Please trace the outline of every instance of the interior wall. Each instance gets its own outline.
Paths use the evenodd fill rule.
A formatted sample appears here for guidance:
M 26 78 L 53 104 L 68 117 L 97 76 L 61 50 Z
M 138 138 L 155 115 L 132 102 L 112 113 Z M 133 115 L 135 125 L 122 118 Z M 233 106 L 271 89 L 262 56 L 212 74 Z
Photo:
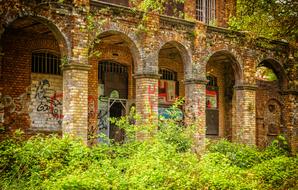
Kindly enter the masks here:
M 1 40 L 1 44 L 4 54 L 1 67 L 1 80 L 0 84 L 1 88 L 0 105 L 0 111 L 1 125 L 3 125 L 8 133 L 18 128 L 25 130 L 27 134 L 34 133 L 38 131 L 47 132 L 61 132 L 62 102 L 62 76 L 50 75 L 46 75 L 31 73 L 31 62 L 32 52 L 36 50 L 47 50 L 55 52 L 59 54 L 60 50 L 57 41 L 53 35 L 41 35 L 37 33 L 29 33 L 18 31 L 23 35 L 17 35 L 11 32 L 4 32 Z M 44 81 L 47 80 L 49 85 L 47 89 L 43 89 L 43 94 L 39 94 L 41 99 L 37 98 L 36 94 L 39 93 L 37 89 L 41 81 Z M 57 101 L 61 102 L 57 106 L 52 103 L 51 99 L 56 100 L 56 93 L 61 94 Z M 59 114 L 53 114 L 53 111 L 58 111 L 55 109 L 58 109 Z

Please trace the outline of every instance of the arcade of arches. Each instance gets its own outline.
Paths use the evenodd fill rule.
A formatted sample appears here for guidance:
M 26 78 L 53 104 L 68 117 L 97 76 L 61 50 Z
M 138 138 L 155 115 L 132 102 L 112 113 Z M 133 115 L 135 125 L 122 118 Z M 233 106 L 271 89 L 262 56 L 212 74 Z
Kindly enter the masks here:
M 177 20 L 152 14 L 148 20 L 148 32 L 140 35 L 137 30 L 136 17 L 129 12 L 116 15 L 112 12 L 98 15 L 95 19 L 107 18 L 105 25 L 95 28 L 98 32 L 81 30 L 81 26 L 86 24 L 79 10 L 74 18 L 70 13 L 62 14 L 45 9 L 40 11 L 41 16 L 12 16 L 9 20 L 2 19 L 0 67 L 0 109 L 1 139 L 21 127 L 28 136 L 38 133 L 46 133 L 71 134 L 91 143 L 98 143 L 102 139 L 88 139 L 90 135 L 103 133 L 119 142 L 124 140 L 125 132 L 109 122 L 109 117 L 119 117 L 128 114 L 132 107 L 136 107 L 136 112 L 141 115 L 143 122 L 156 121 L 158 114 L 166 117 L 165 110 L 171 106 L 178 97 L 185 97 L 185 104 L 181 108 L 185 125 L 194 124 L 198 126 L 198 143 L 202 143 L 205 137 L 214 139 L 226 138 L 232 141 L 258 145 L 262 147 L 267 146 L 278 134 L 286 134 L 293 150 L 297 152 L 297 121 L 297 89 L 293 83 L 296 79 L 289 75 L 284 68 L 287 63 L 287 44 L 281 42 L 276 44 L 281 50 L 278 54 L 263 47 L 250 47 L 249 51 L 238 39 L 242 38 L 240 34 L 226 35 L 226 30 L 209 27 L 206 31 L 203 23 Z M 196 36 L 191 39 L 187 33 L 190 29 L 206 35 L 206 39 Z M 87 56 L 90 49 L 89 40 L 96 42 L 92 49 L 99 52 L 97 56 Z M 92 4 L 91 10 L 99 9 L 104 5 Z M 68 23 L 70 18 L 77 19 L 78 25 Z M 116 22 L 110 17 L 123 19 Z M 112 9 L 120 9 L 111 5 Z

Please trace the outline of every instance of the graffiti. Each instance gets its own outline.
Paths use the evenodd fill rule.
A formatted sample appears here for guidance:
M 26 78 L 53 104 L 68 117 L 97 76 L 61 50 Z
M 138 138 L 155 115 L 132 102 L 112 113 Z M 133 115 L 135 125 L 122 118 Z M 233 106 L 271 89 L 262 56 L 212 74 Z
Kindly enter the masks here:
M 54 95 L 50 97 L 50 112 L 54 118 L 59 119 L 59 121 L 58 122 L 62 120 L 63 119 L 63 115 L 62 112 L 63 108 L 62 105 L 63 107 L 62 101 L 63 103 L 63 94 L 61 93 L 54 93 Z
M 176 87 L 176 83 L 175 81 L 167 80 L 159 80 L 158 91 L 158 99 L 159 103 L 166 104 L 172 104 L 175 100 L 177 98 Z
M 100 111 L 99 112 L 98 116 L 99 126 L 99 130 L 107 130 L 108 128 L 107 121 L 108 115 L 108 111 L 104 111 L 102 110 Z
M 2 94 L 0 91 L 0 123 L 3 123 L 5 119 L 5 113 L 6 115 L 13 114 L 13 113 L 20 114 L 26 112 L 29 104 L 29 99 L 27 93 L 21 94 L 19 97 L 15 98 L 10 97 L 12 96 L 6 95 L 2 96 Z
M 154 102 L 151 97 L 151 96 L 155 96 L 155 95 L 157 92 L 157 86 L 155 83 L 152 88 L 152 85 L 149 85 L 148 88 L 147 92 L 148 92 L 149 110 L 150 109 L 149 111 L 150 115 L 152 114 Z
M 36 88 L 34 99 L 35 98 L 36 111 L 40 114 L 37 117 L 41 120 L 44 125 L 48 123 L 49 121 L 56 120 L 59 125 L 63 124 L 62 123 L 63 115 L 63 94 L 61 93 L 57 93 L 55 90 L 50 88 L 51 86 L 49 80 L 46 79 L 40 80 Z
M 97 114 L 97 108 L 95 98 L 92 96 L 88 96 L 88 118 L 92 119 L 96 118 Z

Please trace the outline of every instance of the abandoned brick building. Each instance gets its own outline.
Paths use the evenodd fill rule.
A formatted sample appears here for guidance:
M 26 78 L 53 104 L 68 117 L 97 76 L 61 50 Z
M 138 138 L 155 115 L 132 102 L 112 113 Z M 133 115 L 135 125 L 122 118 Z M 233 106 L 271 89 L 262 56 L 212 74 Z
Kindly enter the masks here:
M 166 7 L 164 16 L 150 11 L 144 20 L 144 13 L 134 10 L 129 0 L 66 0 L 62 3 L 57 1 L 31 0 L 10 0 L 1 2 L 0 36 L 0 111 L 1 137 L 21 127 L 26 134 L 45 133 L 72 134 L 87 141 L 88 131 L 97 131 L 104 132 L 112 138 L 122 138 L 118 129 L 109 123 L 108 117 L 118 117 L 126 114 L 133 105 L 144 122 L 163 114 L 177 97 L 185 97 L 185 104 L 183 108 L 183 118 L 186 125 L 195 124 L 198 128 L 196 136 L 199 141 L 205 138 L 226 138 L 232 141 L 265 146 L 280 133 L 285 133 L 293 150 L 297 151 L 298 142 L 297 137 L 298 128 L 297 109 L 297 73 L 291 73 L 291 51 L 287 42 L 262 39 L 251 42 L 246 38 L 247 32 L 236 32 L 227 29 L 227 18 L 235 12 L 235 0 L 185 0 L 184 4 L 169 3 Z M 261 76 L 266 69 L 272 71 L 273 81 Z

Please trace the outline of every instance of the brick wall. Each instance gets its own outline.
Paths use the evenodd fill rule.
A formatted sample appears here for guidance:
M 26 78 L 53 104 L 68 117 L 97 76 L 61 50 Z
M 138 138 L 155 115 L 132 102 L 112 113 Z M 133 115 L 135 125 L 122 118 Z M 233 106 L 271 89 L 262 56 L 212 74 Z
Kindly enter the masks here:
M 263 147 L 264 147 L 269 144 L 274 136 L 270 136 L 269 131 L 268 132 L 270 126 L 274 123 L 276 126 L 278 130 L 278 134 L 285 130 L 283 127 L 283 122 L 282 115 L 281 115 L 283 111 L 283 102 L 278 85 L 279 86 L 277 81 L 273 82 L 262 81 L 258 80 L 257 82 L 258 88 L 256 92 L 256 106 L 257 128 L 257 145 Z M 269 110 L 269 105 L 273 105 L 275 110 L 275 114 Z
M 29 133 L 33 131 L 59 131 L 58 116 L 54 119 L 50 111 L 56 111 L 55 104 L 51 109 L 51 99 L 55 93 L 62 93 L 62 76 L 39 75 L 31 73 L 31 60 L 32 52 L 36 50 L 47 50 L 55 52 L 59 52 L 59 47 L 57 41 L 52 37 L 46 37 L 24 33 L 23 35 L 13 35 L 9 33 L 4 33 L 1 40 L 4 56 L 1 64 L 1 78 L 0 82 L 1 90 L 1 102 L 0 109 L 3 113 L 1 117 L 2 123 L 8 133 L 18 128 L 23 129 Z M 39 81 L 46 79 L 50 82 L 52 92 L 48 91 L 45 105 L 42 112 L 37 113 L 37 107 L 41 101 L 37 102 L 35 96 Z M 61 111 L 63 110 L 59 109 L 59 115 Z
M 62 76 L 58 75 L 41 74 L 33 73 L 31 75 L 31 99 L 29 109 L 29 113 L 31 124 L 30 130 L 37 131 L 61 131 L 62 122 L 63 116 L 63 112 L 62 108 L 63 104 L 63 97 Z

